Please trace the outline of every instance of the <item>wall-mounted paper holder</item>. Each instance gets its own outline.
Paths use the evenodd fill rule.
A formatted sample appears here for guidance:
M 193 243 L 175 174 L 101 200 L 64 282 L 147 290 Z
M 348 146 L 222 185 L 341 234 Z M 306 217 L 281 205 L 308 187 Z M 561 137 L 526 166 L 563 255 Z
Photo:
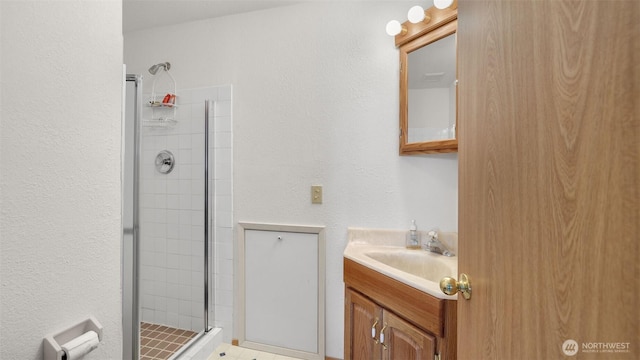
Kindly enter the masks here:
M 89 318 L 69 328 L 47 336 L 43 339 L 44 355 L 43 360 L 63 360 L 67 358 L 62 348 L 62 346 L 72 340 L 81 336 L 89 331 L 93 331 L 97 333 L 99 341 L 102 341 L 103 335 L 103 327 L 92 315 Z

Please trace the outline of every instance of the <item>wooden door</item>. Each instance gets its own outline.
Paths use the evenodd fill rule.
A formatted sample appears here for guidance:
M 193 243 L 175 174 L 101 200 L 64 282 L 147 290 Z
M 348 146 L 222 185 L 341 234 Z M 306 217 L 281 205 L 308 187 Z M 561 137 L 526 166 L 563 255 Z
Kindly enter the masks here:
M 471 300 L 458 300 L 458 359 L 561 359 L 569 355 L 590 359 L 640 359 L 640 309 L 637 291 L 640 287 L 640 109 L 640 1 L 515 1 L 459 0 L 458 56 L 460 136 L 459 153 L 459 271 L 470 275 L 473 292 Z M 615 352 L 603 352 L 601 343 L 615 344 Z
M 391 312 L 384 310 L 383 317 L 383 323 L 386 328 L 384 340 L 383 355 L 383 360 L 433 360 L 436 348 L 436 341 L 435 337 L 427 334 Z
M 379 360 L 381 357 L 381 346 L 374 340 L 378 339 L 379 333 L 382 327 L 382 309 L 370 300 L 359 294 L 349 289 L 345 289 L 346 295 L 345 308 L 345 359 L 360 360 Z M 372 327 L 376 331 L 374 339 L 372 332 Z

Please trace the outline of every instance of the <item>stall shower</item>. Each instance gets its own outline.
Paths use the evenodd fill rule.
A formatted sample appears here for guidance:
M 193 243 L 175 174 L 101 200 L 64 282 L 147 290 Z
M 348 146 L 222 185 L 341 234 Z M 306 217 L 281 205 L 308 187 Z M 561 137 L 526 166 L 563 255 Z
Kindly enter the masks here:
M 232 291 L 228 284 L 233 277 L 233 268 L 227 265 L 232 257 L 232 160 L 231 85 L 191 89 L 178 89 L 167 62 L 151 66 L 144 91 L 142 75 L 126 75 L 123 170 L 123 287 L 124 359 L 205 359 L 222 340 L 222 329 L 227 328 L 230 334 L 232 305 L 228 299 Z

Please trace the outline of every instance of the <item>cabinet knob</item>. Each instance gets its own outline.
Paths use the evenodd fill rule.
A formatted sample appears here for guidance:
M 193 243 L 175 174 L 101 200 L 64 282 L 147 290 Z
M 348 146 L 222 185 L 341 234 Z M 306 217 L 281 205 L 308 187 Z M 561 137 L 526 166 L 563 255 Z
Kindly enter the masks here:
M 462 294 L 465 300 L 469 300 L 471 297 L 471 285 L 469 277 L 466 274 L 462 273 L 459 278 L 459 280 L 449 277 L 444 277 L 440 282 L 440 287 L 442 292 L 448 295 L 455 295 L 459 290 Z

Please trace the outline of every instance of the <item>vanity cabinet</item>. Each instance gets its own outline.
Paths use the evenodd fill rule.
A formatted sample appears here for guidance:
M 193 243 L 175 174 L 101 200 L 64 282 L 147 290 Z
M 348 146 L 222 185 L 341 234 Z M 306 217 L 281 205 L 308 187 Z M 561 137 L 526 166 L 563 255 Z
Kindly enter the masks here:
M 345 360 L 353 359 L 364 360 L 411 360 L 456 359 L 456 301 L 439 299 L 377 272 L 349 259 L 344 259 L 345 303 Z
M 347 287 L 345 294 L 345 360 L 349 359 L 368 360 L 380 360 L 382 355 L 377 335 L 380 329 L 379 325 L 382 320 L 382 311 L 384 310 L 372 301 Z
M 383 316 L 383 325 L 386 326 L 388 332 L 385 336 L 385 346 L 383 346 L 383 359 L 392 360 L 410 359 L 423 360 L 431 360 L 435 358 L 436 354 L 436 341 L 435 337 L 423 331 L 391 312 L 384 309 Z
M 351 359 L 374 360 L 404 360 L 408 359 L 425 360 L 433 360 L 436 354 L 436 342 L 435 337 L 421 330 L 390 311 L 383 308 L 356 291 L 347 288 L 346 293 L 346 305 L 350 314 L 347 326 L 350 340 Z

